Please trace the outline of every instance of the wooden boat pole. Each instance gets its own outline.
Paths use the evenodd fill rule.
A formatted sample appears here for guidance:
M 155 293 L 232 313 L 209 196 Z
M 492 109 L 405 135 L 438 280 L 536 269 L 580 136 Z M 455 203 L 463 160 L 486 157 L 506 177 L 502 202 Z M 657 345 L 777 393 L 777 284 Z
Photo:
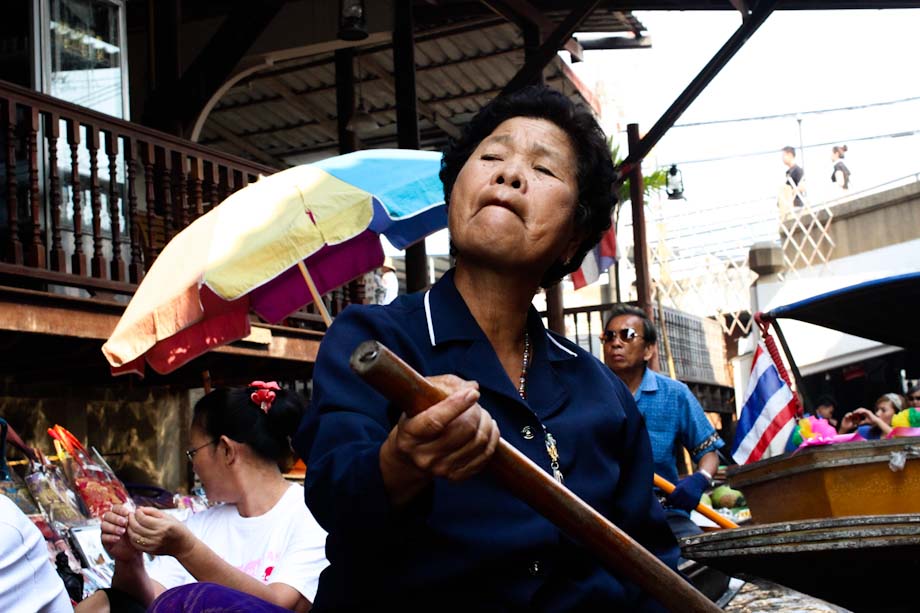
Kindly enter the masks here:
M 591 507 L 506 441 L 501 438 L 487 468 L 505 487 L 595 554 L 607 568 L 629 579 L 671 611 L 693 613 L 714 613 L 721 610 L 688 582 L 645 549 L 636 541 Z M 446 398 L 447 393 L 424 378 L 384 346 L 376 341 L 365 341 L 353 352 L 350 362 L 352 369 L 368 383 L 411 417 Z
M 711 507 L 701 502 L 696 506 L 696 511 L 714 522 L 722 528 L 727 529 L 737 528 L 739 527 L 735 522 L 717 512 Z M 672 493 L 676 489 L 674 484 L 657 474 L 654 474 L 653 481 L 655 486 L 668 494 Z

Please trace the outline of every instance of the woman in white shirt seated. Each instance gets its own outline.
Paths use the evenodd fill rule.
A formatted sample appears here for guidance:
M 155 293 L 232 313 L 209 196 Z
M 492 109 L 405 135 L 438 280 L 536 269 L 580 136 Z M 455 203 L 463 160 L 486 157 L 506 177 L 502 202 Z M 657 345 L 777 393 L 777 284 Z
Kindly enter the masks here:
M 279 389 L 276 383 L 254 382 L 246 389 L 217 389 L 197 402 L 191 427 L 189 456 L 210 500 L 226 503 L 194 515 L 184 523 L 159 510 L 140 506 L 135 512 L 118 505 L 103 516 L 103 545 L 116 561 L 112 589 L 98 592 L 81 604 L 77 612 L 146 610 L 160 594 L 171 588 L 201 582 L 220 585 L 291 611 L 308 611 L 315 596 L 320 573 L 327 564 L 324 553 L 326 535 L 304 504 L 303 487 L 284 480 L 278 464 L 290 454 L 289 436 L 295 431 L 305 407 L 295 392 Z M 144 565 L 143 553 L 156 554 L 154 562 Z

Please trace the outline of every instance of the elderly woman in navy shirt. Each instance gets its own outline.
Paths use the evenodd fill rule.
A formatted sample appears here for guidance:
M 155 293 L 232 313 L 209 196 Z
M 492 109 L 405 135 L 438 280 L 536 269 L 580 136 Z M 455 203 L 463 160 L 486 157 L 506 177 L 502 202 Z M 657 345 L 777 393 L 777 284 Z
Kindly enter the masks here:
M 493 611 L 658 610 L 660 606 L 634 585 L 604 569 L 592 555 L 482 471 L 494 451 L 500 435 L 673 568 L 678 552 L 652 488 L 652 459 L 647 432 L 630 393 L 604 365 L 567 339 L 547 331 L 531 303 L 536 292 L 572 272 L 610 226 L 614 172 L 605 138 L 592 116 L 552 89 L 532 88 L 490 102 L 445 151 L 441 170 L 456 266 L 426 292 L 401 297 L 389 305 L 348 307 L 330 328 L 321 346 L 314 370 L 313 406 L 294 443 L 308 463 L 306 502 L 328 535 L 328 567 L 321 576 L 314 611 L 366 611 L 376 609 Z M 407 418 L 348 369 L 349 354 L 367 338 L 378 340 L 452 394 L 416 417 Z

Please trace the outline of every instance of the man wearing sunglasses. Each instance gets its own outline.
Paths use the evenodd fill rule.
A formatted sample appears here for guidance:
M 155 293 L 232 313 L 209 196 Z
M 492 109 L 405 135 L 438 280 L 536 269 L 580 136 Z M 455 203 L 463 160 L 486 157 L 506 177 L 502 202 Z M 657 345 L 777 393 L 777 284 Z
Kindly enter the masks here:
M 657 340 L 657 331 L 654 324 L 641 309 L 623 304 L 613 306 L 602 336 L 605 363 L 627 386 L 634 395 L 639 409 L 645 418 L 654 458 L 655 472 L 678 486 L 665 502 L 667 519 L 676 538 L 702 532 L 690 519 L 689 512 L 697 506 L 704 491 L 710 486 L 712 478 L 718 467 L 717 449 L 725 445 L 703 413 L 702 407 L 685 384 L 662 375 L 647 366 L 655 351 Z M 698 471 L 678 482 L 675 455 L 685 447 L 698 467 Z

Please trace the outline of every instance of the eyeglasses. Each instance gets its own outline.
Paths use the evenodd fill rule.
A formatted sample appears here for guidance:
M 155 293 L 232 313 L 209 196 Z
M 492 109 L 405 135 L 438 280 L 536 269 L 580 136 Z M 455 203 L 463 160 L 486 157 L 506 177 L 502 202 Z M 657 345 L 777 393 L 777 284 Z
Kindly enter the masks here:
M 192 462 L 194 458 L 198 451 L 210 445 L 217 443 L 219 440 L 215 439 L 196 448 L 184 451 L 189 461 Z
M 621 341 L 625 343 L 631 343 L 637 338 L 646 338 L 640 334 L 633 328 L 627 327 L 619 330 L 606 330 L 600 337 L 601 343 L 607 343 L 612 342 L 617 335 Z

